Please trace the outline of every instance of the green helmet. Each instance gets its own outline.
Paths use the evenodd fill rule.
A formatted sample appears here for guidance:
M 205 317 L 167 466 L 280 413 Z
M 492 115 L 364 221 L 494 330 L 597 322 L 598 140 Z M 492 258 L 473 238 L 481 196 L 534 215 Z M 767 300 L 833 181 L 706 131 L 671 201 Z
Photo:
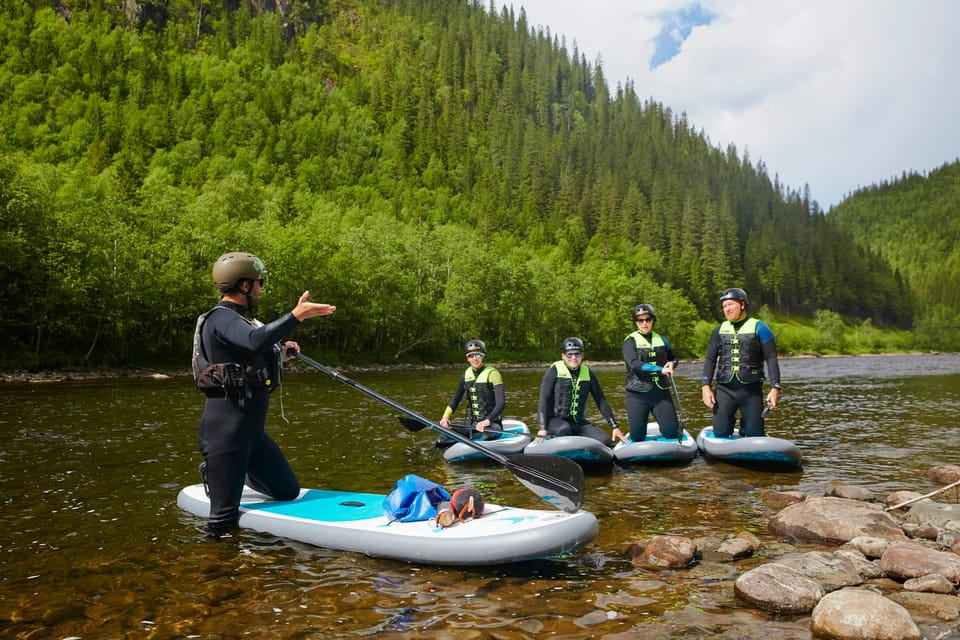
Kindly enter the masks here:
M 218 288 L 221 293 L 226 293 L 234 289 L 242 279 L 257 280 L 268 274 L 262 261 L 255 255 L 243 252 L 232 252 L 220 256 L 216 261 L 212 270 L 212 277 L 214 285 Z

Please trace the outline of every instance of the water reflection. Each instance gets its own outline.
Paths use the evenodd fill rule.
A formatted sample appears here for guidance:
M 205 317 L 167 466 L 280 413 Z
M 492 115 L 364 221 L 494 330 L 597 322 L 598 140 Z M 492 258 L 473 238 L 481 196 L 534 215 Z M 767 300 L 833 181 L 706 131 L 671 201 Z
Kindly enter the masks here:
M 786 545 L 765 533 L 771 513 L 757 498 L 757 488 L 819 492 L 833 479 L 860 484 L 881 495 L 899 489 L 930 490 L 923 475 L 933 464 L 954 464 L 960 436 L 956 423 L 960 393 L 960 357 L 949 355 L 783 360 L 784 399 L 767 423 L 770 434 L 793 439 L 804 453 L 805 467 L 798 473 L 765 473 L 701 459 L 680 467 L 627 467 L 588 476 L 585 507 L 597 514 L 602 528 L 594 545 L 562 559 L 475 570 L 420 567 L 309 547 L 247 532 L 228 543 L 212 543 L 202 537 L 202 522 L 177 510 L 174 497 L 183 484 L 197 482 L 196 426 L 202 405 L 187 379 L 0 386 L 0 511 L 5 525 L 0 533 L 0 631 L 5 637 L 242 636 L 297 638 L 471 634 L 477 637 L 521 638 L 551 635 L 579 638 L 636 634 L 651 638 L 739 637 L 809 638 L 809 618 L 777 619 L 736 602 L 730 583 L 738 573 L 779 554 Z M 494 502 L 543 507 L 506 469 L 488 461 L 447 465 L 433 448 L 434 434 L 405 432 L 390 409 L 320 373 L 290 374 L 268 423 L 305 485 L 384 493 L 401 476 L 412 471 L 450 486 L 478 486 Z M 680 572 L 643 571 L 631 566 L 623 552 L 634 539 L 656 533 L 722 537 L 746 528 L 766 543 L 765 557 L 731 565 L 704 563 Z M 456 380 L 457 370 L 355 373 L 351 377 L 425 415 L 438 417 Z M 505 369 L 509 415 L 533 423 L 542 369 Z M 699 402 L 698 362 L 682 365 L 677 383 L 691 432 L 707 424 L 710 412 Z M 615 410 L 623 416 L 620 366 L 599 366 L 598 375 Z

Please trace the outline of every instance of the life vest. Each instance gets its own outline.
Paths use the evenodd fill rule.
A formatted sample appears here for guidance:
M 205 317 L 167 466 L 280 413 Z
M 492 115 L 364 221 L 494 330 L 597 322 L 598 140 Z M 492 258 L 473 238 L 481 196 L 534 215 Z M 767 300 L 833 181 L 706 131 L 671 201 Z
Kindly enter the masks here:
M 661 336 L 654 332 L 650 334 L 650 339 L 638 331 L 629 335 L 628 339 L 633 338 L 636 348 L 637 358 L 644 363 L 653 363 L 662 367 L 669 361 L 665 342 Z M 652 372 L 642 372 L 638 374 L 627 365 L 626 370 L 627 376 L 625 385 L 628 391 L 645 392 L 650 390 L 655 386 L 663 388 L 659 383 L 659 374 Z
M 489 415 L 496 405 L 496 401 L 492 384 L 489 380 L 490 374 L 496 370 L 493 366 L 485 365 L 478 373 L 472 367 L 468 367 L 464 375 L 469 401 L 467 409 L 468 417 L 475 422 L 488 418 L 493 419 L 497 417 Z
M 554 362 L 553 366 L 557 372 L 557 379 L 554 386 L 554 415 L 563 419 L 569 419 L 576 423 L 583 422 L 586 406 L 586 402 L 590 387 L 590 371 L 587 365 L 581 364 L 576 381 L 574 381 L 572 373 L 563 361 Z
M 259 387 L 271 392 L 279 386 L 281 381 L 282 357 L 280 345 L 275 343 L 264 367 L 251 366 L 245 363 L 210 363 L 203 345 L 202 334 L 204 324 L 210 314 L 223 307 L 218 305 L 198 316 L 193 341 L 192 365 L 196 388 L 209 397 L 218 397 L 237 396 L 241 402 L 250 397 L 253 388 Z M 262 326 L 261 322 L 240 316 L 255 328 Z
M 720 325 L 719 332 L 721 347 L 718 361 L 717 380 L 721 383 L 729 383 L 735 378 L 742 383 L 754 383 L 763 381 L 763 357 L 760 342 L 756 332 L 758 321 L 754 318 L 748 318 L 737 330 L 730 321 L 725 321 Z

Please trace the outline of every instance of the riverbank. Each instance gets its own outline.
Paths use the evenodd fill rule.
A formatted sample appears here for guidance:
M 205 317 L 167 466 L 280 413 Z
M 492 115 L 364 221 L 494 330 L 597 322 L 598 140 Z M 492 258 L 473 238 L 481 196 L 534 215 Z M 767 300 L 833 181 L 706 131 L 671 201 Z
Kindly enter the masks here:
M 191 371 L 187 369 L 155 369 L 135 367 L 122 367 L 98 369 L 84 369 L 77 366 L 53 370 L 35 371 L 20 370 L 9 372 L 0 372 L 0 384 L 11 383 L 49 383 L 77 381 L 124 379 L 162 379 L 191 376 Z M 331 366 L 343 372 L 354 372 L 459 369 L 463 367 L 463 363 L 444 363 L 440 364 L 412 364 Z M 794 354 L 780 356 L 779 360 L 822 358 L 879 357 L 896 355 L 907 356 L 927 356 L 948 355 L 941 352 L 911 352 L 907 353 L 872 354 Z M 532 362 L 492 363 L 499 369 L 507 369 L 547 368 L 552 362 Z M 623 365 L 620 361 L 588 361 L 587 364 L 594 367 Z M 295 362 L 284 365 L 295 371 L 314 371 L 310 367 Z M 697 365 L 703 361 L 701 359 L 680 360 L 683 365 Z

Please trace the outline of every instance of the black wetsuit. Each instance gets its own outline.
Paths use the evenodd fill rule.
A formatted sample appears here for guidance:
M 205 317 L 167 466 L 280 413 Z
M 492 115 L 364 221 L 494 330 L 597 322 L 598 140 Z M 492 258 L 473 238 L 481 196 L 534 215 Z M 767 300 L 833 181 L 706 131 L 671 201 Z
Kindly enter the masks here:
M 726 321 L 714 329 L 708 343 L 701 380 L 703 386 L 709 385 L 715 373 L 717 381 L 713 414 L 713 431 L 716 436 L 727 437 L 734 433 L 736 412 L 739 408 L 741 420 L 740 434 L 751 437 L 765 435 L 763 412 L 764 405 L 763 386 L 765 364 L 771 387 L 780 389 L 780 372 L 774 335 L 768 326 L 754 318 L 746 318 L 735 323 Z
M 677 363 L 668 340 L 653 332 L 648 337 L 636 332 L 627 337 L 622 348 L 622 353 L 626 367 L 625 398 L 625 406 L 630 432 L 630 439 L 634 442 L 645 441 L 649 417 L 652 412 L 658 424 L 660 433 L 671 441 L 679 436 L 679 422 L 669 387 L 664 387 L 669 381 L 660 376 L 663 365 L 669 362 Z
M 574 435 L 580 435 L 590 437 L 612 447 L 614 443 L 611 436 L 605 431 L 585 419 L 586 399 L 592 396 L 602 415 L 611 427 L 616 428 L 617 424 L 611 407 L 603 394 L 599 381 L 586 364 L 574 369 L 568 369 L 563 361 L 557 361 L 548 369 L 543 378 L 539 397 L 538 414 L 540 429 L 555 437 Z
M 296 499 L 300 489 L 298 479 L 278 446 L 265 432 L 265 420 L 269 403 L 268 383 L 274 387 L 279 384 L 279 370 L 276 343 L 300 323 L 289 313 L 267 325 L 257 326 L 243 317 L 244 307 L 230 302 L 222 302 L 207 317 L 202 326 L 202 345 L 207 358 L 211 363 L 236 363 L 245 365 L 244 390 L 230 392 L 225 396 L 207 398 L 199 426 L 200 449 L 205 459 L 207 484 L 211 503 L 207 529 L 210 534 L 217 536 L 225 534 L 238 523 L 240 501 L 245 482 L 252 488 L 279 500 Z

